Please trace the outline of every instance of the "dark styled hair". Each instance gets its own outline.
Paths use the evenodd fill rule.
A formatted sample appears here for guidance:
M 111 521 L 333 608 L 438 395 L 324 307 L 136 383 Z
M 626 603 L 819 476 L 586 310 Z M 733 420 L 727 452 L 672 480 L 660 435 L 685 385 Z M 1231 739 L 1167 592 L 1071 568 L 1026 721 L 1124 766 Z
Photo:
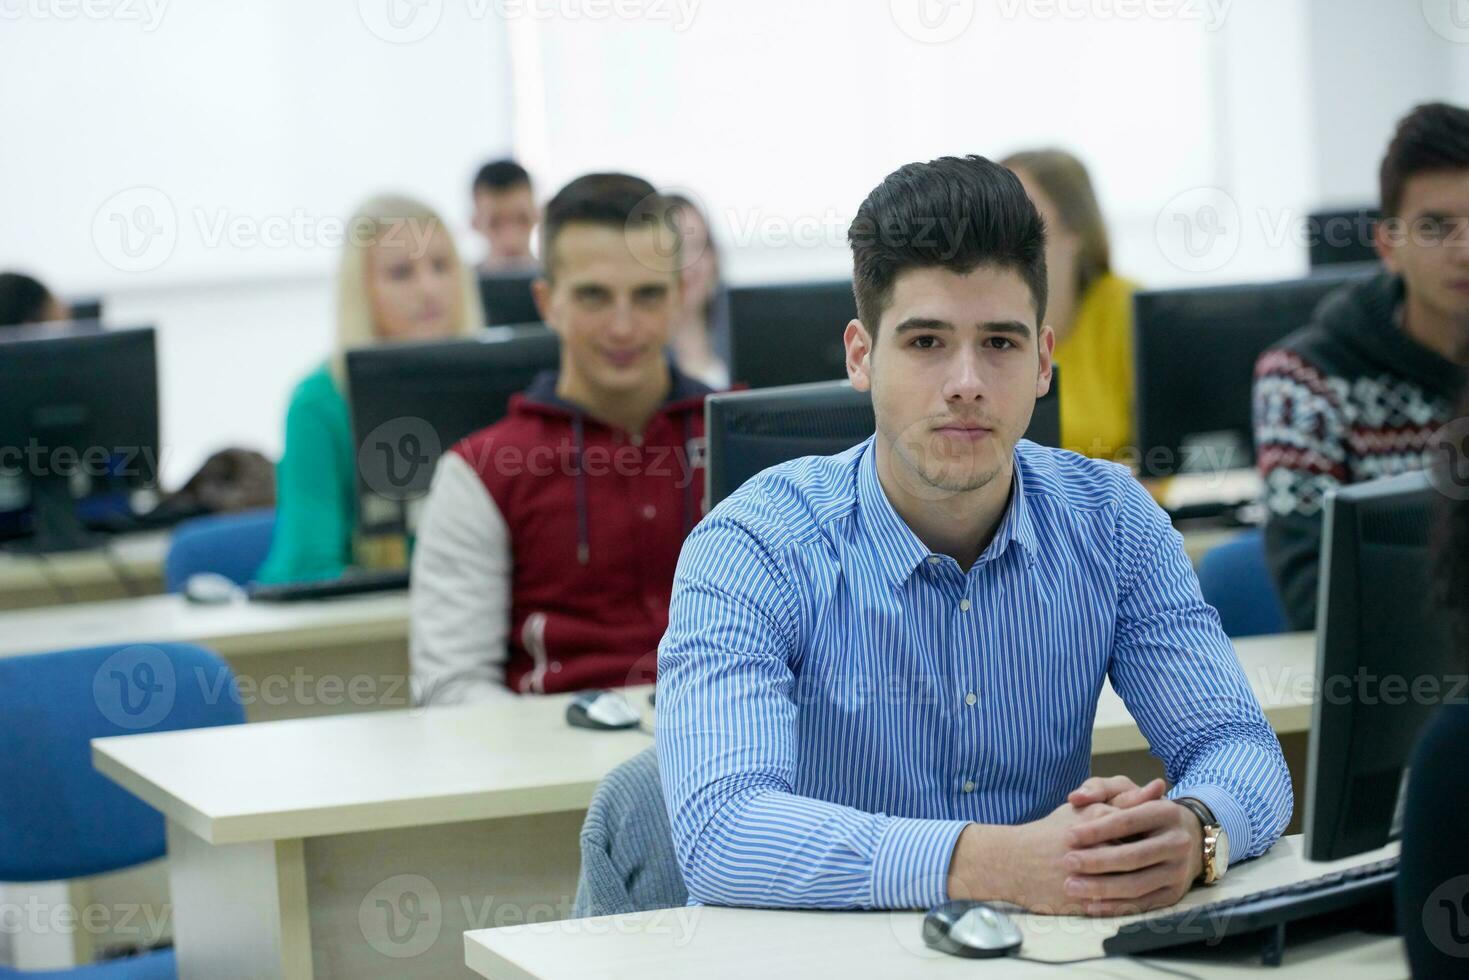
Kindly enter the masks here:
M 52 297 L 44 285 L 33 277 L 20 273 L 6 272 L 0 274 L 0 327 L 34 323 L 43 320 Z
M 1411 177 L 1424 173 L 1469 169 L 1469 109 L 1440 102 L 1419 105 L 1400 121 L 1382 162 L 1380 172 L 1381 209 L 1383 217 L 1398 217 L 1405 185 Z
M 1031 290 L 1038 323 L 1043 320 L 1047 298 L 1044 224 L 1017 177 L 1010 170 L 983 157 L 972 155 L 908 164 L 889 175 L 864 199 L 848 232 L 854 267 L 854 289 L 859 319 L 875 338 L 881 313 L 890 301 L 896 275 L 911 268 L 940 268 L 963 275 L 983 265 L 1015 270 Z
M 576 178 L 560 190 L 545 207 L 541 225 L 541 256 L 547 278 L 554 278 L 556 259 L 554 248 L 557 238 L 567 225 L 590 224 L 622 229 L 649 224 L 661 225 L 677 236 L 677 223 L 673 219 L 668 201 L 647 181 L 634 176 L 617 173 L 597 173 Z M 669 272 L 677 272 L 676 252 L 669 260 Z
M 530 174 L 521 165 L 510 159 L 504 159 L 487 163 L 479 169 L 474 179 L 472 187 L 474 191 L 502 192 L 523 186 L 529 188 L 531 184 Z

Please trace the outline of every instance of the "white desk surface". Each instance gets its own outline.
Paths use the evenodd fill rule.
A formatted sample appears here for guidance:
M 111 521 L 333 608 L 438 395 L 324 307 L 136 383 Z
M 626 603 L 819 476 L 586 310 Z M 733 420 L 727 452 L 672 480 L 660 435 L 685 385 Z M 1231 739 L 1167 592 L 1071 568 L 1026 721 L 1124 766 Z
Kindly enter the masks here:
M 107 644 L 186 642 L 207 646 L 224 657 L 399 639 L 406 643 L 408 632 L 408 593 L 398 592 L 289 603 L 254 603 L 242 601 L 218 605 L 192 604 L 180 595 L 164 595 L 0 612 L 0 657 Z
M 574 919 L 466 932 L 466 962 L 475 973 L 498 980 L 681 980 L 686 977 L 779 980 L 833 975 L 848 980 L 904 978 L 1158 977 L 1164 975 L 1143 964 L 1116 958 L 1068 965 L 1012 960 L 965 960 L 930 951 L 921 940 L 922 911 L 832 912 L 695 907 L 578 920 Z M 1377 980 L 1408 975 L 1400 939 L 1345 932 L 1287 948 L 1283 965 L 1276 969 L 1261 968 L 1258 955 L 1206 953 L 1157 961 L 1184 974 L 1204 978 L 1251 976 Z M 1310 865 L 1300 858 L 1300 837 L 1285 838 L 1262 859 L 1234 868 L 1218 888 L 1193 890 L 1178 907 L 1191 907 L 1328 873 L 1335 868 L 1371 861 L 1392 852 L 1395 847 L 1330 865 Z M 1095 919 L 1020 915 L 1016 920 L 1026 938 L 1023 955 L 1053 960 L 1101 956 L 1102 941 L 1131 919 Z
M 94 739 L 93 760 L 96 768 L 207 842 L 217 844 L 286 839 L 584 809 L 603 776 L 651 744 L 651 736 L 637 729 L 603 732 L 570 727 L 564 717 L 571 695 L 551 695 L 477 706 L 444 707 L 282 721 L 231 727 Z M 626 690 L 628 698 L 651 718 L 646 686 Z
M 649 736 L 639 731 L 597 732 L 570 728 L 563 719 L 569 695 L 523 698 L 487 706 L 449 707 L 284 721 L 223 728 L 114 737 L 93 741 L 95 767 L 207 842 L 220 843 L 293 838 L 585 808 L 597 783 L 608 771 L 649 744 Z M 1310 688 L 1294 681 L 1314 671 L 1314 641 L 1311 633 L 1238 641 L 1237 651 L 1277 731 L 1303 731 L 1309 726 Z M 1147 748 L 1120 698 L 1104 687 L 1094 733 L 1095 755 Z M 646 708 L 646 687 L 627 691 L 634 704 Z

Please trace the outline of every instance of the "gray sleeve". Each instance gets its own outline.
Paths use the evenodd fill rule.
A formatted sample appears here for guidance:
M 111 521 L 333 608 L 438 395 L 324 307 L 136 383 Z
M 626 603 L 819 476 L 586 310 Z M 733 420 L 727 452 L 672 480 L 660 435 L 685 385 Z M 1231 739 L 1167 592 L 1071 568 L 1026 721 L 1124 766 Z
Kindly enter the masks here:
M 509 628 L 512 556 L 508 528 L 494 500 L 468 462 L 455 453 L 446 453 L 441 459 L 419 522 L 412 567 L 410 603 L 410 657 L 416 702 L 423 705 L 455 704 L 514 697 L 505 685 L 506 642 Z

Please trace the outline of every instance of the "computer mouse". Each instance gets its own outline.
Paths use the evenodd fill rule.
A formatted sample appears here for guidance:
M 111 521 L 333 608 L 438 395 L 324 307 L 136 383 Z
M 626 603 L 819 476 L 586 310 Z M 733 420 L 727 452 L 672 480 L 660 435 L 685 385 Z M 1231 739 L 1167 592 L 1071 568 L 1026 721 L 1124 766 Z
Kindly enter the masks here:
M 951 955 L 972 958 L 986 958 L 1004 956 L 1018 949 L 1023 944 L 1023 935 L 1008 915 L 983 902 L 956 900 L 931 908 L 923 921 L 923 939 L 929 947 Z
M 616 730 L 637 727 L 641 721 L 641 717 L 623 695 L 614 691 L 594 690 L 578 694 L 567 707 L 566 718 L 571 726 L 599 730 Z
M 232 580 L 220 574 L 209 572 L 202 572 L 190 576 L 185 582 L 184 595 L 189 602 L 203 604 L 224 604 L 244 598 L 246 594 L 244 590 Z

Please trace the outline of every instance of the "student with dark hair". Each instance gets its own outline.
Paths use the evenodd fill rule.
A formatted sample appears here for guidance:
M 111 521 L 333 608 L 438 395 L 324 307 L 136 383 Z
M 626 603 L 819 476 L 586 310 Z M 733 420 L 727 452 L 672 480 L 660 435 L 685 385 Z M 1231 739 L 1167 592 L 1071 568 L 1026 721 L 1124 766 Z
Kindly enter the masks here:
M 543 319 L 561 340 L 560 369 L 543 375 L 511 403 L 508 417 L 454 445 L 441 459 L 419 524 L 412 571 L 410 652 L 417 695 L 423 703 L 445 704 L 651 681 L 657 643 L 666 626 L 673 571 L 683 539 L 702 515 L 703 400 L 709 390 L 672 367 L 665 352 L 680 301 L 677 227 L 660 195 L 644 180 L 620 174 L 593 174 L 567 184 L 548 204 L 541 232 L 544 275 L 533 287 Z
M 0 273 L 0 327 L 65 320 L 71 316 L 65 304 L 52 295 L 43 284 L 31 276 L 14 272 Z
M 1293 629 L 1314 628 L 1325 496 L 1340 486 L 1420 469 L 1432 434 L 1448 421 L 1469 360 L 1469 109 L 1439 103 L 1419 106 L 1401 121 L 1380 168 L 1381 218 L 1375 232 L 1375 245 L 1387 269 L 1368 281 L 1343 287 L 1320 304 L 1310 324 L 1264 354 L 1257 364 L 1253 399 L 1257 464 L 1264 479 L 1268 515 L 1264 538 L 1271 572 Z
M 1062 447 L 1088 456 L 1113 459 L 1133 445 L 1135 429 L 1133 394 L 1132 298 L 1137 285 L 1113 273 L 1107 230 L 1088 172 L 1078 158 L 1058 148 L 1016 152 L 1001 162 L 1017 174 L 1046 224 L 1049 290 L 1047 319 L 1056 336 L 1054 361 L 1066 380 L 1061 403 Z
M 1197 881 L 1216 881 L 1230 861 L 1264 854 L 1289 822 L 1293 792 L 1281 750 L 1167 517 L 1123 467 L 1022 440 L 1037 399 L 1050 384 L 1054 338 L 1046 323 L 1047 275 L 1043 222 L 1013 172 L 978 156 L 901 167 L 868 195 L 850 229 L 858 317 L 846 327 L 847 370 L 855 388 L 872 392 L 877 432 L 847 453 L 787 462 L 748 481 L 698 525 L 683 549 L 658 664 L 658 757 L 678 856 L 691 898 L 713 904 L 837 908 L 923 907 L 956 897 L 1009 901 L 1030 909 L 1109 915 L 1171 905 Z M 1107 677 L 1127 703 L 1173 786 L 1089 775 L 1096 695 Z
M 535 260 L 531 248 L 533 231 L 540 217 L 529 172 L 516 162 L 507 159 L 488 162 L 477 172 L 472 184 L 473 212 L 473 228 L 486 239 L 487 252 L 480 269 L 490 272 L 533 268 Z
M 1461 978 L 1469 961 L 1469 857 L 1462 840 L 1463 820 L 1469 812 L 1469 781 L 1464 778 L 1464 751 L 1469 742 L 1469 705 L 1460 700 L 1440 707 L 1422 734 L 1411 761 L 1404 817 L 1397 903 L 1399 922 L 1414 980 Z M 1469 473 L 1469 440 L 1461 432 L 1457 443 L 1440 450 L 1451 455 L 1437 459 L 1438 464 L 1457 467 L 1457 473 L 1446 473 L 1447 485 L 1464 492 L 1442 498 L 1441 533 L 1437 536 L 1436 561 L 1441 600 L 1449 610 L 1463 671 L 1469 671 L 1469 484 L 1461 474 Z M 1469 392 L 1467 388 L 1458 410 L 1459 420 L 1469 419 Z

